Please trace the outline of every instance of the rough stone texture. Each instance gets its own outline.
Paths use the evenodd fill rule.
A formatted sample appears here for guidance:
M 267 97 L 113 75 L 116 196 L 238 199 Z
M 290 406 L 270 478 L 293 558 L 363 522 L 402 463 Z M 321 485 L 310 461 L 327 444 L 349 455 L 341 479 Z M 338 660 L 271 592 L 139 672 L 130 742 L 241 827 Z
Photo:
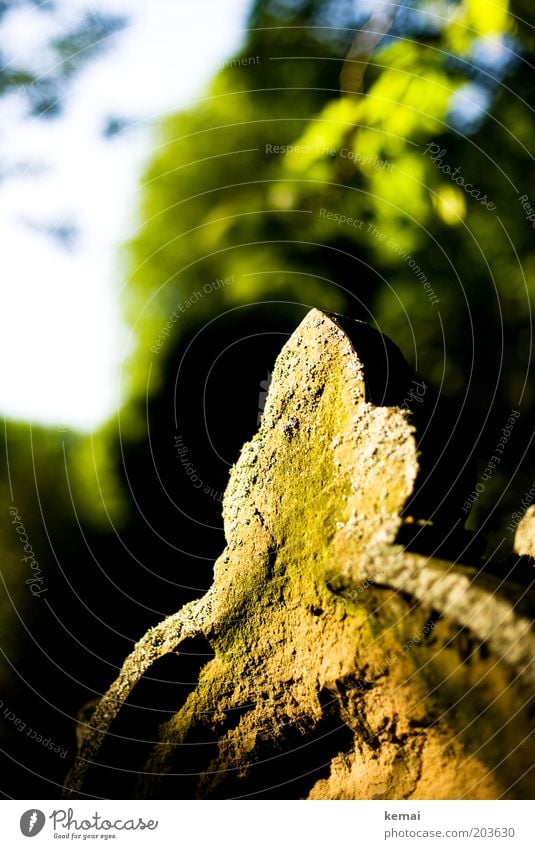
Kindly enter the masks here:
M 518 526 L 515 535 L 515 550 L 519 555 L 523 555 L 535 558 L 535 506 L 529 507 Z
M 138 783 L 139 796 L 222 798 L 251 796 L 318 799 L 531 798 L 534 792 L 531 694 L 534 682 L 533 598 L 525 588 L 467 566 L 418 554 L 417 536 L 434 527 L 427 517 L 408 515 L 405 509 L 418 492 L 423 470 L 432 467 L 418 455 L 416 422 L 409 405 L 392 406 L 392 381 L 401 405 L 413 377 L 394 345 L 362 324 L 355 336 L 344 321 L 312 310 L 288 342 L 277 359 L 260 431 L 244 448 L 232 473 L 223 505 L 227 546 L 215 565 L 214 583 L 208 594 L 150 631 L 138 644 L 82 734 L 79 757 L 67 781 L 67 793 L 82 793 L 88 765 L 98 760 L 100 744 L 134 685 L 158 657 L 176 649 L 187 636 L 203 635 L 216 655 L 202 668 L 197 686 L 174 717 L 161 728 L 161 741 L 153 749 Z M 412 552 L 398 542 L 409 528 Z M 361 353 L 358 337 L 374 342 Z M 376 362 L 382 346 L 386 363 Z

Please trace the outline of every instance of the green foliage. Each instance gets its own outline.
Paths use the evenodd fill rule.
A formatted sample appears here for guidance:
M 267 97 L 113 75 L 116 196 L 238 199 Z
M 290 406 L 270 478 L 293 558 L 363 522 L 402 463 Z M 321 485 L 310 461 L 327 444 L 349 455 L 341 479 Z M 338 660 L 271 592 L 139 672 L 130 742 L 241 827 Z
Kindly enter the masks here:
M 131 373 L 132 397 L 141 399 L 148 384 L 155 388 L 173 343 L 159 335 L 171 317 L 168 333 L 174 340 L 223 311 L 256 300 L 284 300 L 349 312 L 373 321 L 401 346 L 429 383 L 473 409 L 475 431 L 482 433 L 481 452 L 489 451 L 511 409 L 523 407 L 525 422 L 535 403 L 533 389 L 526 381 L 530 311 L 529 274 L 533 266 L 533 229 L 519 201 L 526 188 L 533 124 L 527 103 L 532 92 L 519 55 L 527 51 L 527 28 L 511 14 L 505 1 L 467 0 L 461 3 L 404 3 L 371 54 L 361 57 L 356 27 L 366 22 L 366 11 L 340 2 L 327 4 L 339 29 L 325 28 L 325 5 L 312 2 L 256 3 L 251 11 L 251 29 L 240 55 L 218 73 L 206 97 L 190 110 L 167 118 L 160 127 L 154 156 L 143 179 L 140 230 L 127 249 L 130 271 L 127 308 L 138 342 Z M 366 70 L 359 90 L 340 90 L 339 78 L 354 54 Z M 216 278 L 233 280 L 216 292 L 190 303 L 191 295 Z M 513 470 L 513 452 L 505 476 Z
M 0 479 L 0 555 L 2 563 L 0 587 L 0 686 L 5 687 L 15 668 L 37 622 L 42 620 L 47 600 L 57 606 L 58 586 L 70 582 L 87 551 L 80 537 L 94 541 L 102 528 L 111 525 L 119 527 L 124 516 L 124 499 L 118 483 L 115 459 L 111 454 L 114 443 L 110 426 L 94 437 L 70 433 L 62 429 L 42 428 L 24 423 L 8 422 L 4 427 L 0 441 L 1 470 Z

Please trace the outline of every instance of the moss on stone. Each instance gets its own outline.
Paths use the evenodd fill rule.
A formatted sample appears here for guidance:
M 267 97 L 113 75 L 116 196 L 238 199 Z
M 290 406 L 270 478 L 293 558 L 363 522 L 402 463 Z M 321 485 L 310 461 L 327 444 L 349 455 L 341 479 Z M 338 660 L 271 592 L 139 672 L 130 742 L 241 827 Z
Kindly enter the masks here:
M 245 445 L 231 475 L 223 506 L 227 547 L 215 564 L 214 583 L 207 598 L 179 620 L 175 618 L 160 626 L 158 652 L 176 649 L 184 635 L 203 632 L 215 653 L 184 705 L 163 728 L 139 783 L 139 796 L 224 797 L 255 795 L 312 798 L 486 798 L 530 796 L 535 788 L 523 765 L 535 756 L 534 744 L 523 738 L 531 719 L 526 706 L 527 664 L 534 652 L 531 622 L 518 616 L 510 599 L 496 595 L 496 584 L 478 582 L 475 570 L 405 552 L 396 542 L 404 507 L 417 484 L 418 454 L 410 410 L 372 404 L 367 396 L 365 373 L 375 364 L 362 361 L 338 321 L 313 309 L 289 340 L 277 360 L 259 432 Z M 517 746 L 518 759 L 502 756 Z M 505 722 L 508 712 L 517 717 L 514 724 Z

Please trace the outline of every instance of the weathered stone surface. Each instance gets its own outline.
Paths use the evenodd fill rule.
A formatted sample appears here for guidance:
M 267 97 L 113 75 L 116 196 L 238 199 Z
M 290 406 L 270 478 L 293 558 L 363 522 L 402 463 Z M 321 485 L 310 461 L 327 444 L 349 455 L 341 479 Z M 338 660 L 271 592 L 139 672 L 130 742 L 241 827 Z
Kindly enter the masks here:
M 356 330 L 356 340 L 346 322 L 313 310 L 286 344 L 277 360 L 260 430 L 244 448 L 230 478 L 223 506 L 227 547 L 215 565 L 214 583 L 208 594 L 150 631 L 138 644 L 82 736 L 79 758 L 67 782 L 68 793 L 81 793 L 88 763 L 98 759 L 100 743 L 136 682 L 160 656 L 177 648 L 185 637 L 203 635 L 216 655 L 201 670 L 198 685 L 172 719 L 161 728 L 161 739 L 141 772 L 139 796 L 224 798 L 261 795 L 279 798 L 531 798 L 535 788 L 532 775 L 535 745 L 530 738 L 535 642 L 530 611 L 533 600 L 524 589 L 468 567 L 418 554 L 418 534 L 434 527 L 426 514 L 407 515 L 406 504 L 416 504 L 423 469 L 433 469 L 417 450 L 417 417 L 406 402 L 414 378 L 394 345 L 362 324 Z M 410 527 L 412 554 L 397 542 Z M 450 505 L 441 518 L 454 515 Z
M 515 542 L 514 546 L 515 550 L 519 555 L 524 555 L 535 559 L 535 506 L 529 507 L 518 526 L 515 535 Z

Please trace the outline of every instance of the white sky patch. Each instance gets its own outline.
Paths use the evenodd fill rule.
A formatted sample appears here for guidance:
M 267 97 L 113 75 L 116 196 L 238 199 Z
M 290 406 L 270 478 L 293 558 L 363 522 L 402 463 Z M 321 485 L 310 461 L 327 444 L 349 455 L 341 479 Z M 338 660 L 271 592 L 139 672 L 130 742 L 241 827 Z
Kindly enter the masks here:
M 136 224 L 138 178 L 143 165 L 151 153 L 151 121 L 193 101 L 203 90 L 218 66 L 236 51 L 243 39 L 249 0 L 103 0 L 90 6 L 108 13 L 124 13 L 131 18 L 128 28 L 114 37 L 109 51 L 90 61 L 73 81 L 62 115 L 55 119 L 21 119 L 21 95 L 14 94 L 0 104 L 0 170 L 5 175 L 0 181 L 0 358 L 0 409 L 9 417 L 49 424 L 63 424 L 84 430 L 96 427 L 113 414 L 120 398 L 119 373 L 129 335 L 121 320 L 119 294 L 123 282 L 116 251 Z M 3 56 L 16 67 L 31 55 L 31 67 L 42 70 L 51 59 L 42 41 L 48 34 L 47 16 L 22 8 L 1 29 Z M 108 141 L 101 133 L 109 118 L 118 116 L 134 121 L 134 128 Z M 70 26 L 87 8 L 87 0 L 68 0 L 58 5 L 58 13 Z M 70 249 L 45 231 L 73 228 L 73 242 Z M 2 41 L 9 34 L 9 51 Z

